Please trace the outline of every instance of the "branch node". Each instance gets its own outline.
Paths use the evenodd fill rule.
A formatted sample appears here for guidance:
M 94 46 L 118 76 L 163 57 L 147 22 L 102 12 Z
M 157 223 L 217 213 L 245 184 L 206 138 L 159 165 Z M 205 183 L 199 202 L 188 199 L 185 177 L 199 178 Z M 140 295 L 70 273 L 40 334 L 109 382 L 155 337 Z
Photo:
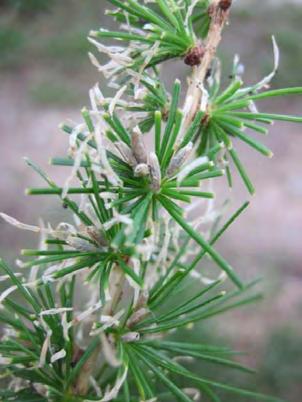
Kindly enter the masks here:
M 226 12 L 230 8 L 232 4 L 232 0 L 220 0 L 219 4 L 219 8 L 223 11 Z
M 192 66 L 196 66 L 200 65 L 202 59 L 205 53 L 205 48 L 202 43 L 198 43 L 195 47 L 191 48 L 185 56 L 184 61 L 185 64 L 194 67 Z

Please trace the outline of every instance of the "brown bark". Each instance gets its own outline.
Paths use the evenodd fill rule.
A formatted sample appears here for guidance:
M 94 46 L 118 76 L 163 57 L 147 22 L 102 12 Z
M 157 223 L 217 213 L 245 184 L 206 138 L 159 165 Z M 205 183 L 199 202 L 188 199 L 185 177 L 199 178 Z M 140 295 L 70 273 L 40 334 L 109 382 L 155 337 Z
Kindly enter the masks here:
M 185 122 L 184 126 L 186 130 L 189 127 L 201 105 L 203 94 L 199 86 L 203 86 L 212 62 L 216 54 L 217 49 L 221 40 L 221 36 L 223 28 L 229 17 L 229 9 L 231 5 L 231 0 L 213 0 L 213 1 L 208 10 L 211 20 L 209 31 L 205 42 L 204 53 L 199 65 L 193 67 L 192 75 L 189 79 L 189 84 L 186 98 L 186 102 L 190 99 L 192 99 L 192 103 L 185 117 Z

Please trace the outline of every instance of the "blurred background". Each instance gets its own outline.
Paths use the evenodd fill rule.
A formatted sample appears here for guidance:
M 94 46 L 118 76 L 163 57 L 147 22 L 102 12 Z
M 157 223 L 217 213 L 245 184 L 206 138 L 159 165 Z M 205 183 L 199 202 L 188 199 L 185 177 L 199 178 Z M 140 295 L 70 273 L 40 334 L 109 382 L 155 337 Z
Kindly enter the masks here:
M 40 216 L 54 224 L 60 221 L 66 212 L 56 198 L 29 198 L 24 195 L 24 188 L 41 184 L 39 178 L 25 166 L 22 157 L 29 156 L 49 172 L 59 183 L 63 183 L 68 172 L 49 167 L 47 161 L 51 155 L 63 156 L 67 146 L 67 140 L 57 127 L 59 123 L 69 118 L 80 121 L 79 108 L 88 104 L 88 89 L 102 79 L 91 65 L 87 57 L 89 46 L 86 37 L 89 30 L 111 25 L 109 20 L 104 21 L 105 2 L 101 0 L 0 0 L 0 210 L 24 222 L 36 224 Z M 247 355 L 241 358 L 259 372 L 253 377 L 233 376 L 234 383 L 279 396 L 291 402 L 301 402 L 302 396 L 302 176 L 301 152 L 302 148 L 302 126 L 279 123 L 272 127 L 271 135 L 263 141 L 274 151 L 275 159 L 268 160 L 241 146 L 243 158 L 258 190 L 250 208 L 221 241 L 218 248 L 240 272 L 243 277 L 262 276 L 266 296 L 264 302 L 211 321 L 196 328 L 190 335 L 198 340 L 209 337 L 214 343 L 213 332 L 217 337 L 216 342 L 229 343 L 236 349 L 246 351 Z M 281 52 L 282 58 L 279 72 L 273 83 L 274 87 L 302 85 L 302 1 L 261 1 L 236 0 L 229 25 L 226 29 L 220 55 L 225 62 L 225 75 L 229 72 L 234 54 L 238 53 L 246 67 L 246 79 L 248 83 L 260 79 L 272 69 L 272 49 L 270 36 L 275 33 Z M 0 222 L 0 255 L 13 263 L 21 248 L 33 248 L 38 240 L 29 233 L 21 232 Z M 302 99 L 293 97 L 282 100 L 276 99 L 270 104 L 263 104 L 263 110 L 301 115 Z M 184 78 L 188 72 L 181 63 L 173 63 L 164 68 L 170 76 Z M 248 197 L 239 180 L 229 197 L 238 203 Z M 171 75 L 171 67 L 176 73 Z M 224 381 L 227 374 L 223 371 Z

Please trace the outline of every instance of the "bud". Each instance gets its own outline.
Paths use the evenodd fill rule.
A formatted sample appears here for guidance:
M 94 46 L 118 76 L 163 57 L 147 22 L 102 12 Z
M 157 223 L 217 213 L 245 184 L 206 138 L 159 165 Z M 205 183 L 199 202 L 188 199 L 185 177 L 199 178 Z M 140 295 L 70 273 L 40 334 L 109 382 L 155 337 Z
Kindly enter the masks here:
M 149 175 L 149 169 L 148 165 L 144 163 L 141 163 L 137 165 L 134 170 L 134 175 L 137 177 L 144 177 Z
M 114 144 L 123 158 L 124 160 L 129 166 L 134 167 L 137 165 L 137 162 L 134 156 L 132 151 L 125 143 L 121 142 L 115 142 Z
M 226 11 L 230 8 L 232 4 L 232 0 L 220 0 L 219 4 L 219 8 L 224 11 Z
M 93 252 L 98 250 L 93 244 L 88 241 L 81 238 L 70 235 L 66 240 L 67 244 L 79 251 L 88 252 Z
M 147 164 L 148 159 L 147 154 L 140 129 L 136 126 L 133 131 L 133 133 L 131 137 L 132 151 L 137 162 L 143 164 Z
M 138 310 L 131 315 L 127 322 L 128 327 L 130 327 L 138 323 L 150 313 L 150 311 L 146 308 L 142 308 Z
M 152 152 L 151 152 L 149 156 L 149 163 L 151 178 L 151 185 L 153 190 L 157 191 L 160 189 L 161 179 L 161 171 L 159 162 L 156 154 Z
M 149 293 L 147 289 L 145 289 L 141 291 L 137 304 L 137 307 L 142 307 L 146 305 L 149 299 Z
M 121 337 L 122 341 L 126 343 L 139 341 L 140 337 L 140 334 L 137 332 L 130 332 L 126 334 Z
M 108 242 L 104 233 L 99 229 L 93 226 L 88 226 L 90 227 L 86 227 L 86 231 L 90 238 L 94 241 L 100 246 L 104 246 L 104 247 L 108 246 Z
M 190 66 L 196 66 L 200 64 L 203 57 L 205 53 L 205 49 L 203 45 L 200 42 L 198 45 L 189 50 L 184 59 L 184 63 Z
M 173 157 L 167 170 L 167 175 L 168 177 L 172 177 L 179 169 L 183 164 L 189 156 L 193 148 L 193 143 L 191 142 L 179 150 Z

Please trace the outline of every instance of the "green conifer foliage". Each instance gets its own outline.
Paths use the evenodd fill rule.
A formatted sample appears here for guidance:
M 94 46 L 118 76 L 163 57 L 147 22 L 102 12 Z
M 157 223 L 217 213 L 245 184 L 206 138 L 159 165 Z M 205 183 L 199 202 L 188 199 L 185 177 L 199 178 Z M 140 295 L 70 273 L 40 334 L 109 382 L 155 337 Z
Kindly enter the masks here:
M 216 54 L 224 27 L 229 20 L 232 0 L 157 0 L 148 2 L 140 0 L 110 0 L 109 14 L 117 23 L 117 30 L 111 31 L 103 28 L 89 32 L 89 40 L 103 56 L 101 64 L 96 55 L 90 54 L 91 61 L 105 77 L 113 95 L 106 98 L 98 84 L 89 91 L 91 104 L 83 109 L 80 123 L 62 124 L 62 132 L 69 136 L 69 148 L 66 155 L 50 159 L 53 165 L 66 168 L 66 182 L 61 188 L 29 158 L 25 162 L 41 177 L 41 187 L 27 189 L 28 194 L 55 196 L 63 203 L 73 220 L 54 227 L 51 223 L 40 226 L 26 225 L 2 212 L 1 218 L 20 229 L 36 232 L 41 238 L 41 248 L 22 251 L 21 274 L 0 259 L 1 278 L 7 285 L 0 297 L 0 322 L 6 328 L 0 346 L 0 371 L 9 386 L 0 392 L 2 401 L 118 402 L 161 401 L 221 401 L 220 390 L 228 392 L 230 402 L 234 394 L 241 395 L 243 401 L 278 401 L 278 399 L 257 393 L 208 377 L 201 364 L 198 373 L 189 367 L 192 359 L 249 374 L 252 370 L 240 364 L 231 349 L 203 343 L 193 343 L 173 338 L 174 333 L 211 318 L 260 299 L 255 282 L 245 283 L 216 247 L 216 243 L 250 204 L 245 202 L 232 216 L 223 218 L 213 191 L 216 179 L 224 175 L 231 187 L 233 174 L 239 173 L 249 193 L 254 193 L 254 187 L 237 150 L 240 141 L 264 156 L 272 157 L 272 152 L 251 134 L 265 135 L 274 121 L 302 122 L 301 117 L 259 112 L 260 101 L 274 97 L 302 94 L 302 88 L 270 89 L 271 81 L 278 69 L 279 49 L 273 37 L 274 68 L 272 72 L 255 85 L 244 85 L 239 57 L 235 57 L 231 82 L 225 89 L 220 86 L 220 62 Z M 172 88 L 167 88 L 160 74 L 161 64 L 172 59 L 181 59 L 188 74 L 188 84 L 176 78 Z M 220 273 L 205 274 L 205 260 L 210 260 Z

